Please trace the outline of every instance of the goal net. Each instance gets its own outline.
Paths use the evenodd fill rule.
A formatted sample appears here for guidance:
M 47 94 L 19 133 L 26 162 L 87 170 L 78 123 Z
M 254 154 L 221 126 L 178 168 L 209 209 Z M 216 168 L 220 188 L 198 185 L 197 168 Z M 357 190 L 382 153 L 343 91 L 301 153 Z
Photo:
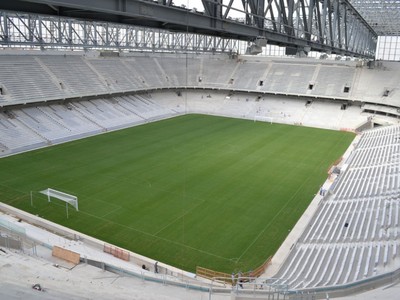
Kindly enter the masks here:
M 39 192 L 46 195 L 47 195 L 49 203 L 51 201 L 51 197 L 56 198 L 60 200 L 64 201 L 68 204 L 73 205 L 71 206 L 75 207 L 76 211 L 78 211 L 78 199 L 76 196 L 72 195 L 59 191 L 49 188 L 47 189 Z
M 273 118 L 271 117 L 263 116 L 259 115 L 255 115 L 254 118 L 254 122 L 258 122 L 256 121 L 262 122 L 266 122 L 272 124 L 273 122 Z

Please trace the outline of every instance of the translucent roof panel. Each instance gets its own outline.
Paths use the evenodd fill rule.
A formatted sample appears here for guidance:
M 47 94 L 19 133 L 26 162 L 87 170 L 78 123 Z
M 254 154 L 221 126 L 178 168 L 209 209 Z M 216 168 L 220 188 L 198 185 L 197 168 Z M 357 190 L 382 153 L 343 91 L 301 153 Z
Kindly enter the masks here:
M 370 25 L 375 31 L 378 35 L 383 36 L 393 35 L 398 36 L 400 35 L 400 0 L 349 0 L 350 3 L 357 9 L 360 14 Z

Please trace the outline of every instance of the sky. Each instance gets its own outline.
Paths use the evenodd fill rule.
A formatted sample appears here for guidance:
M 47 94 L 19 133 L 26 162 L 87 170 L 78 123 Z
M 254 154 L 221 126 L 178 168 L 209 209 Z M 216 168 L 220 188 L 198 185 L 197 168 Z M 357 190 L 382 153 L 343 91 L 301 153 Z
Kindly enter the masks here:
M 173 0 L 174 5 L 177 6 L 185 5 L 185 7 L 192 9 L 192 8 L 196 8 L 196 10 L 200 12 L 204 11 L 204 8 L 201 0 Z M 233 18 L 244 18 L 244 13 L 231 9 L 228 15 L 229 16 Z M 233 3 L 232 7 L 236 8 L 240 10 L 243 10 L 243 6 L 241 0 L 234 0 Z M 223 5 L 228 5 L 230 1 L 226 0 L 222 0 Z M 225 9 L 223 9 L 224 13 Z

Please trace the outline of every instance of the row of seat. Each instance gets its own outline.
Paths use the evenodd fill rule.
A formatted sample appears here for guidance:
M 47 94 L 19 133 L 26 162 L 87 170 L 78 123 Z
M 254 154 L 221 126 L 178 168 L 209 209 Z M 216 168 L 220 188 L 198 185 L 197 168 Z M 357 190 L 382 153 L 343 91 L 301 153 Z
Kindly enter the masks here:
M 380 242 L 371 242 L 346 244 L 303 244 L 298 247 L 289 265 L 281 275 L 282 279 L 277 280 L 274 284 L 287 284 L 292 289 L 298 289 L 321 286 L 334 286 L 357 281 L 371 277 L 383 272 L 391 270 L 390 265 L 398 261 L 398 257 L 399 245 L 398 241 L 384 241 Z
M 349 158 L 349 166 L 340 180 L 347 183 L 343 185 L 337 184 L 335 188 L 336 199 L 351 199 L 381 195 L 390 195 L 398 191 L 400 176 L 398 171 L 399 165 L 399 160 L 400 140 L 398 140 L 399 130 L 398 126 L 386 127 L 385 130 L 381 129 L 366 132 Z
M 198 113 L 219 115 L 261 121 L 292 124 L 337 129 L 344 127 L 353 128 L 358 124 L 366 120 L 365 116 L 361 115 L 361 110 L 356 108 L 342 111 L 339 103 L 317 102 L 310 104 L 301 99 L 284 99 L 272 96 L 260 98 L 246 93 L 233 94 L 228 98 L 225 93 L 210 93 L 206 91 L 194 91 L 178 93 L 170 91 L 165 91 L 157 93 L 143 93 L 106 98 L 102 97 L 95 99 L 70 102 L 64 105 L 50 102 L 46 105 L 16 108 L 10 110 L 6 113 L 0 114 L 0 131 L 12 139 L 0 140 L 3 145 L 1 154 L 5 155 L 9 152 L 19 152 L 20 142 L 13 139 L 23 139 L 20 134 L 16 134 L 8 127 L 12 126 L 16 132 L 20 127 L 24 137 L 28 129 L 32 138 L 46 144 L 51 144 L 96 133 L 130 126 L 147 121 L 172 116 L 177 114 Z M 327 119 L 332 121 L 326 124 Z
M 304 237 L 299 241 L 306 242 L 314 242 L 329 243 L 358 241 L 375 241 L 399 238 L 400 231 L 399 224 L 399 213 L 400 207 L 398 202 L 400 197 L 387 198 L 383 197 L 375 197 L 370 199 L 348 200 L 329 200 L 324 203 L 316 218 L 311 225 L 310 229 Z
M 397 149 L 400 144 L 399 136 L 400 126 L 396 125 L 366 131 L 359 140 L 352 153 L 343 163 L 344 168 L 336 182 L 335 188 L 328 193 L 321 203 L 306 229 L 298 240 L 276 277 L 280 278 L 277 282 L 287 284 L 293 289 L 301 289 L 350 283 L 395 270 L 400 267 L 400 259 L 398 255 L 398 249 L 400 242 L 400 159 L 394 158 L 392 149 Z
M 176 57 L 157 57 L 143 56 L 112 58 L 93 58 L 77 55 L 0 55 L 0 67 L 3 71 L 0 75 L 0 102 L 12 103 L 31 102 L 69 97 L 78 97 L 114 93 L 143 88 L 176 87 L 188 86 L 205 87 L 212 87 L 266 91 L 271 92 L 344 97 L 348 97 L 348 93 L 343 93 L 343 87 L 352 81 L 356 68 L 347 66 L 336 66 L 326 65 L 317 61 L 313 64 L 268 61 L 262 62 L 242 60 L 238 61 L 221 57 L 216 58 L 202 57 L 194 57 L 189 60 Z M 341 76 L 334 76 L 337 72 Z
M 383 165 L 352 168 L 349 168 L 341 180 L 347 184 L 338 185 L 336 191 L 337 199 L 354 199 L 382 195 L 389 195 L 398 192 L 398 188 L 399 174 L 390 174 L 391 170 L 395 170 L 398 168 L 394 165 L 384 164 Z
M 29 149 L 49 144 L 53 144 L 77 138 L 102 132 L 121 128 L 145 122 L 154 118 L 161 118 L 177 114 L 173 110 L 163 107 L 152 100 L 149 95 L 124 96 L 107 99 L 86 100 L 65 104 L 51 104 L 44 106 L 17 108 L 0 114 L 1 151 L 0 155 L 4 155 Z

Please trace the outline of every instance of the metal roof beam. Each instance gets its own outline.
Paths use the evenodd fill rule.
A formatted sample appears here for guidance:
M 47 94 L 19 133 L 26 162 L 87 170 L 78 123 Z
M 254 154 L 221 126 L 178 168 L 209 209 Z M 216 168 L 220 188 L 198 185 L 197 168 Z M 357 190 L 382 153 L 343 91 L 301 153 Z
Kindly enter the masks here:
M 269 44 L 292 47 L 300 49 L 305 48 L 313 50 L 359 56 L 373 57 L 375 50 L 372 46 L 376 44 L 376 35 L 372 28 L 367 24 L 347 0 L 236 0 L 242 3 L 245 21 L 229 19 L 227 11 L 231 10 L 233 1 L 229 0 L 228 5 L 224 4 L 224 0 L 202 0 L 205 11 L 200 13 L 186 8 L 173 6 L 171 1 L 164 0 L 154 1 L 128 0 L 15 0 L 11 1 L 0 0 L 0 9 L 50 15 L 111 22 L 159 28 L 176 31 L 204 34 L 249 41 L 254 41 L 259 38 L 267 39 Z M 343 14 L 347 10 L 354 18 L 345 18 L 352 22 L 356 22 L 360 24 L 357 34 L 361 34 L 367 49 L 349 47 L 354 38 L 344 35 L 345 30 Z

